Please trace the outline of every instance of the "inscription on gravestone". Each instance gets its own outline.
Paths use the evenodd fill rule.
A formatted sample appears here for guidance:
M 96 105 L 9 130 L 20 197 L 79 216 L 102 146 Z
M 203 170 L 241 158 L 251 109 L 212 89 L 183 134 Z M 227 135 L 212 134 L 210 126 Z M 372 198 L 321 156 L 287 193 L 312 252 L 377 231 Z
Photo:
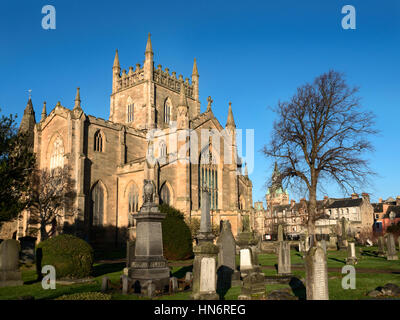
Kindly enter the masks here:
M 207 257 L 203 258 L 202 258 L 201 262 L 200 283 L 200 292 L 214 292 L 216 289 L 216 280 L 215 259 L 211 258 L 205 258 Z

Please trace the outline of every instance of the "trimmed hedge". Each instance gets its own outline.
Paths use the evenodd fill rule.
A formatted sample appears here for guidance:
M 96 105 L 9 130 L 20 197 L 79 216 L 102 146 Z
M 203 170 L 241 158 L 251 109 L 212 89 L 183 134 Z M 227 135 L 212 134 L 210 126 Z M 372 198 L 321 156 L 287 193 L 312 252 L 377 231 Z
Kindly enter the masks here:
M 164 251 L 164 255 L 166 259 L 171 260 L 184 260 L 193 257 L 193 253 L 192 240 L 191 232 L 189 226 L 185 222 L 183 213 L 176 209 L 165 204 L 161 204 L 160 207 L 160 211 L 166 214 L 166 218 L 162 222 L 163 247 Z
M 91 275 L 93 262 L 93 249 L 88 243 L 81 239 L 68 234 L 62 234 L 39 243 L 37 247 L 37 257 L 39 257 L 39 268 L 38 273 L 41 272 L 41 266 L 48 265 L 54 266 L 56 270 L 56 279 L 67 278 L 73 278 L 78 279 L 87 277 Z
M 57 298 L 54 300 L 111 300 L 111 295 L 98 292 L 85 292 L 83 293 L 77 293 L 68 295 L 64 295 Z

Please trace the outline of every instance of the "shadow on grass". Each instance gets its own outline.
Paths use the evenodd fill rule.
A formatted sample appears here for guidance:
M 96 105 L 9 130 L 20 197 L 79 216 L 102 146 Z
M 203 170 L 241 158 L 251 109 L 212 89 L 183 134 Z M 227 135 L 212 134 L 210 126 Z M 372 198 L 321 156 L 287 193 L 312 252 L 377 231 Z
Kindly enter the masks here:
M 344 260 L 336 258 L 329 257 L 328 259 L 331 260 L 336 261 L 341 263 L 346 264 L 346 260 Z
M 191 266 L 184 266 L 182 267 L 178 270 L 173 273 L 172 276 L 177 278 L 179 279 L 185 277 L 187 271 L 188 272 L 192 272 L 193 266 L 194 265 L 189 265 Z
M 122 262 L 124 263 L 107 263 L 96 265 L 93 268 L 93 276 L 96 277 L 106 274 L 121 271 L 125 268 L 126 264 L 126 263 Z
M 292 277 L 289 283 L 289 287 L 290 286 L 292 290 L 294 295 L 300 299 L 298 300 L 306 300 L 306 288 L 301 280 L 295 277 Z

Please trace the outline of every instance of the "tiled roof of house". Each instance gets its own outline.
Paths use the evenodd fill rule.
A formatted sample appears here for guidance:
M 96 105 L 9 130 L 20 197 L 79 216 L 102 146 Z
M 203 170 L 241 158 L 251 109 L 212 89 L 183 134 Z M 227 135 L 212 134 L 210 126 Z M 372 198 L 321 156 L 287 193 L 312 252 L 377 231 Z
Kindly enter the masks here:
M 383 212 L 383 203 L 372 203 L 373 209 L 374 207 L 374 212 L 377 213 Z
M 393 206 L 389 206 L 387 210 L 385 216 L 384 214 L 383 218 L 390 218 L 389 216 L 391 212 L 394 212 L 396 214 L 395 218 L 400 218 L 400 206 L 391 205 Z
M 348 199 L 344 198 L 346 199 L 336 199 L 326 208 L 336 208 L 353 207 L 357 207 L 361 205 L 363 200 L 362 198 L 352 199 Z

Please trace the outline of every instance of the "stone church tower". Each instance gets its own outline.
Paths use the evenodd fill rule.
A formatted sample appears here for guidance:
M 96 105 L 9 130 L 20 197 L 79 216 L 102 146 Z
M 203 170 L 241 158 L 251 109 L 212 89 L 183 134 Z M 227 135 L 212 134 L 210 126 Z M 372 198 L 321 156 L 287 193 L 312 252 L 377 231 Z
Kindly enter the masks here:
M 31 121 L 23 121 L 20 126 L 27 126 L 32 133 L 38 168 L 42 170 L 68 166 L 75 184 L 76 197 L 73 210 L 75 216 L 65 219 L 63 223 L 73 227 L 79 235 L 94 241 L 125 241 L 126 230 L 135 226 L 130 214 L 138 211 L 142 203 L 142 191 L 144 178 L 152 180 L 157 191 L 157 201 L 168 204 L 182 211 L 188 219 L 195 217 L 200 218 L 200 191 L 205 188 L 211 193 L 212 222 L 217 225 L 222 220 L 230 220 L 234 234 L 240 229 L 242 216 L 249 214 L 252 204 L 252 183 L 248 177 L 247 170 L 242 175 L 242 163 L 237 153 L 236 131 L 231 102 L 229 106 L 226 127 L 222 126 L 212 112 L 212 100 L 209 96 L 206 111 L 202 113 L 199 97 L 199 74 L 195 58 L 191 80 L 160 66 L 154 67 L 152 42 L 149 34 L 146 46 L 144 62 L 121 72 L 118 50 L 116 51 L 112 71 L 112 90 L 110 98 L 110 115 L 108 121 L 84 113 L 78 87 L 73 109 L 62 106 L 60 101 L 48 115 L 44 104 L 40 122 Z M 29 227 L 20 223 L 18 237 L 29 233 Z M 30 99 L 25 113 L 32 119 L 32 103 Z M 93 230 L 105 229 L 103 236 L 93 235 Z M 18 221 L 26 221 L 29 212 L 24 212 Z
M 274 169 L 271 180 L 272 182 L 271 186 L 268 188 L 266 196 L 267 207 L 270 211 L 272 207 L 278 205 L 285 205 L 289 204 L 289 196 L 288 191 L 283 189 L 282 183 L 280 177 L 280 173 L 276 162 L 275 161 Z

